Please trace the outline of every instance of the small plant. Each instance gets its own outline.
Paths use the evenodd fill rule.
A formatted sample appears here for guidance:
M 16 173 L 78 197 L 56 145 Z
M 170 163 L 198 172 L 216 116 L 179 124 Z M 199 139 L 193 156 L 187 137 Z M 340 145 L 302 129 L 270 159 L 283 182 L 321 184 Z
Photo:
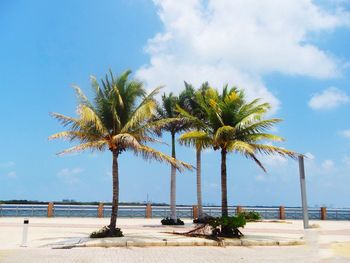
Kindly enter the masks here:
M 109 227 L 107 226 L 105 226 L 99 230 L 95 231 L 90 234 L 90 238 L 97 238 L 114 237 L 123 237 L 123 234 L 120 228 L 116 228 L 115 231 L 111 232 Z
M 161 220 L 162 225 L 184 225 L 184 223 L 179 217 L 176 221 L 173 219 L 167 217 Z
M 208 224 L 211 228 L 212 232 L 212 236 L 216 237 L 220 236 L 221 237 L 238 237 L 238 238 L 243 236 L 239 229 L 244 227 L 246 223 L 246 221 L 245 217 L 241 214 L 238 214 L 240 215 L 230 217 L 228 216 L 223 217 L 211 218 L 208 220 Z
M 237 215 L 241 215 L 245 217 L 243 218 L 245 218 L 247 222 L 254 222 L 260 220 L 261 220 L 261 215 L 257 212 L 253 211 L 249 211 L 249 212 L 244 211 L 242 212 L 241 212 Z

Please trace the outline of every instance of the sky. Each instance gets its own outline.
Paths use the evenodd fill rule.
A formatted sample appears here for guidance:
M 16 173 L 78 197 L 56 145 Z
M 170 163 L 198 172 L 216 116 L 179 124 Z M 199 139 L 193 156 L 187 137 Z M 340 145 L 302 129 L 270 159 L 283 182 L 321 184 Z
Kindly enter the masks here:
M 111 154 L 107 152 L 89 152 L 58 157 L 56 153 L 73 145 L 63 141 L 49 141 L 48 136 L 64 129 L 48 113 L 57 112 L 75 117 L 76 103 L 72 84 L 80 86 L 86 94 L 91 95 L 89 79 L 92 74 L 100 80 L 111 68 L 116 75 L 130 68 L 134 77 L 143 81 L 147 90 L 163 85 L 163 91 L 178 93 L 184 88 L 183 80 L 197 86 L 206 81 L 220 90 L 225 83 L 244 89 L 249 100 L 259 97 L 273 106 L 267 117 L 277 117 L 285 120 L 270 132 L 284 137 L 286 141 L 277 145 L 305 154 L 307 194 L 309 206 L 350 207 L 350 85 L 350 0 L 327 0 L 315 1 L 305 0 L 265 1 L 251 0 L 100 0 L 43 0 L 23 1 L 1 0 L 0 5 L 0 187 L 0 200 L 19 199 L 54 201 L 69 199 L 80 201 L 111 201 Z M 280 157 L 260 157 L 269 172 L 264 173 L 252 162 L 236 154 L 230 154 L 228 158 L 228 199 L 230 205 L 272 205 L 301 206 L 298 162 Z M 170 166 L 143 160 L 125 152 L 120 158 L 120 201 L 147 201 L 169 203 Z M 203 204 L 220 204 L 220 152 L 207 149 L 202 156 Z M 196 204 L 195 172 L 187 172 L 177 175 L 177 204 Z M 195 165 L 195 150 L 177 145 L 177 158 Z M 170 147 L 162 144 L 158 149 L 170 154 Z M 165 134 L 163 141 L 170 143 L 169 136 Z

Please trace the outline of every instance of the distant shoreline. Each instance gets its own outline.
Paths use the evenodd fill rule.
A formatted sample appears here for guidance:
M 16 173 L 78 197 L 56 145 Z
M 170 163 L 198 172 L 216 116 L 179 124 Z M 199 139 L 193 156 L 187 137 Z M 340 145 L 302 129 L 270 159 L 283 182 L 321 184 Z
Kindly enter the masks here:
M 0 205 L 2 204 L 23 205 L 27 204 L 36 205 L 46 205 L 51 202 L 57 205 L 98 205 L 102 202 L 105 205 L 111 205 L 111 202 L 95 201 L 86 201 L 88 202 L 70 200 L 54 201 L 49 201 L 27 200 L 0 200 Z M 134 206 L 150 204 L 156 206 L 170 206 L 166 203 L 150 202 L 145 201 L 143 202 L 120 202 L 119 205 L 127 205 Z M 250 205 L 234 204 L 228 206 L 233 207 L 241 206 L 248 208 L 277 208 L 281 205 Z M 222 207 L 218 204 L 203 204 L 203 206 L 210 207 Z M 191 206 L 196 204 L 177 204 L 178 207 L 186 207 Z M 329 209 L 338 208 L 345 209 L 349 209 L 350 207 L 343 207 L 331 206 L 333 207 L 328 207 Z M 316 206 L 309 206 L 309 208 L 319 208 L 324 206 L 318 205 Z M 298 208 L 301 206 L 283 206 L 289 208 Z

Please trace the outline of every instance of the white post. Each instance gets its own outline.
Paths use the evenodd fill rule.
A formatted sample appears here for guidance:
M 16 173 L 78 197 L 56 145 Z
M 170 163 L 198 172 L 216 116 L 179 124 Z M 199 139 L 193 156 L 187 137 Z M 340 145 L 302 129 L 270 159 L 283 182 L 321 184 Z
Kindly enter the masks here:
M 27 241 L 28 231 L 29 219 L 25 218 L 24 221 L 23 230 L 22 237 L 22 241 L 21 246 L 23 247 L 27 247 Z
M 309 228 L 309 224 L 308 211 L 306 194 L 305 175 L 304 163 L 304 159 L 302 155 L 300 155 L 298 156 L 299 164 L 300 181 L 301 189 L 302 208 L 303 212 L 303 221 L 304 229 L 305 229 Z

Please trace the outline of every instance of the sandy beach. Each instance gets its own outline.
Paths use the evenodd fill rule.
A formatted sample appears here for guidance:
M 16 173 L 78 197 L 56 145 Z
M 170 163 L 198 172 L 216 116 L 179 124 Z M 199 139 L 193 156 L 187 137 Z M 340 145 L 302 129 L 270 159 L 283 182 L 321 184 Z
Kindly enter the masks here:
M 269 221 L 250 223 L 242 230 L 245 235 L 246 240 L 261 240 L 265 239 L 274 240 L 304 240 L 305 245 L 285 246 L 266 246 L 262 245 L 256 246 L 228 246 L 224 247 L 204 246 L 182 246 L 180 241 L 176 247 L 125 247 L 93 248 L 89 247 L 66 249 L 53 249 L 59 245 L 89 241 L 88 234 L 104 225 L 108 224 L 108 218 L 29 218 L 28 242 L 27 247 L 21 247 L 21 242 L 23 227 L 23 218 L 0 218 L 0 262 L 125 262 L 126 257 L 131 262 L 226 262 L 234 260 L 245 262 L 281 262 L 282 258 L 286 262 L 350 262 L 350 221 L 311 221 L 310 223 L 318 227 L 304 231 L 302 225 L 302 221 Z M 148 241 L 165 239 L 187 240 L 189 238 L 165 233 L 174 231 L 179 232 L 184 232 L 192 228 L 191 220 L 185 220 L 185 226 L 171 227 L 160 226 L 159 219 L 146 219 L 122 218 L 117 220 L 124 233 L 126 238 L 135 238 Z

